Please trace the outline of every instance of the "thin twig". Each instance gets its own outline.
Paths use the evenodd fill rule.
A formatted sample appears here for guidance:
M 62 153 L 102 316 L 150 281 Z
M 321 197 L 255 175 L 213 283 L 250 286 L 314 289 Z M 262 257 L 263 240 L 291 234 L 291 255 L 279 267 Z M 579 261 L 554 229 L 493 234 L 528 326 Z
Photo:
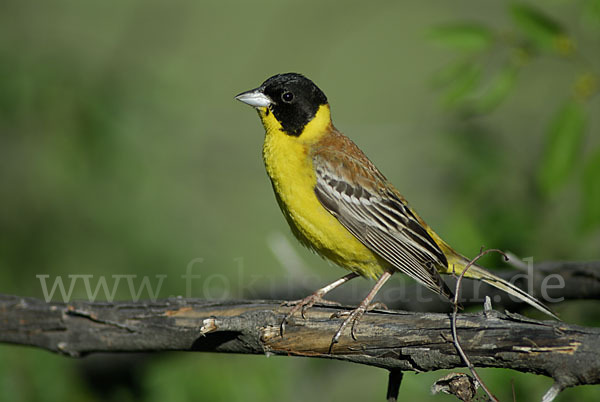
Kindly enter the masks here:
M 506 252 L 505 254 L 507 263 L 519 270 L 526 272 L 528 271 L 529 267 L 522 259 L 515 254 L 510 252 Z
M 456 325 L 457 315 L 459 306 L 458 299 L 459 301 L 460 288 L 463 277 L 470 267 L 483 256 L 491 252 L 497 252 L 501 254 L 506 258 L 507 258 L 506 254 L 502 251 L 497 249 L 493 249 L 483 250 L 482 248 L 477 256 L 469 262 L 459 276 L 456 284 L 453 305 L 453 310 L 451 323 L 451 327 L 453 338 L 453 342 L 462 359 L 469 369 L 474 377 L 492 401 L 498 402 L 498 399 L 494 396 L 481 379 L 477 372 L 465 353 L 458 339 Z

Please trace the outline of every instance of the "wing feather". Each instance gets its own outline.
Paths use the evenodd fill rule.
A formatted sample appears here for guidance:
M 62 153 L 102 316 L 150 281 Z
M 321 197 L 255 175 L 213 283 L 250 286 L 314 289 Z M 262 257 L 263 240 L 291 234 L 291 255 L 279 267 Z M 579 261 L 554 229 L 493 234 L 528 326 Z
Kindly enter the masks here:
M 338 150 L 327 148 L 320 149 L 313 155 L 316 177 L 315 194 L 323 206 L 362 243 L 394 267 L 436 292 L 452 298 L 452 294 L 435 267 L 448 265 L 447 259 L 440 248 L 423 227 L 400 195 L 391 186 L 357 147 L 359 159 L 340 154 Z

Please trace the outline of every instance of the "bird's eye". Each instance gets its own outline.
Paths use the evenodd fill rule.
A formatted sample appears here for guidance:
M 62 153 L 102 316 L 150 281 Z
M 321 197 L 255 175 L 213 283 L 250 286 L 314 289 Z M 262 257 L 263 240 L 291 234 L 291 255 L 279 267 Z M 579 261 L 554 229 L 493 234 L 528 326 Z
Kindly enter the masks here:
M 291 103 L 292 102 L 294 98 L 294 94 L 291 92 L 284 92 L 281 97 L 283 101 L 283 102 L 287 103 Z

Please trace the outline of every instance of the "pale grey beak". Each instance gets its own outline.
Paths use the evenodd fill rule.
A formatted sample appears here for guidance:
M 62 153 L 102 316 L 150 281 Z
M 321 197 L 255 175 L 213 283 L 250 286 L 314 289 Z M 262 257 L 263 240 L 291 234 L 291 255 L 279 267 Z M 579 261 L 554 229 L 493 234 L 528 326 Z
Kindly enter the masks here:
M 238 94 L 238 95 L 234 98 L 244 103 L 257 108 L 263 107 L 267 107 L 274 102 L 260 90 L 260 88 L 255 89 Z

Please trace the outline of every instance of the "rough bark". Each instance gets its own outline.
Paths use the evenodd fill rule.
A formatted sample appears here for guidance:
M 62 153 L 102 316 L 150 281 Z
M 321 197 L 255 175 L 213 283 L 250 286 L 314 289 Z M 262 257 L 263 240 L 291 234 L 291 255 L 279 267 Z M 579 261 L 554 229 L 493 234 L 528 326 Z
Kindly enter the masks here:
M 151 302 L 92 302 L 46 303 L 40 300 L 0 294 L 0 342 L 34 346 L 74 357 L 96 352 L 205 351 L 226 353 L 290 355 L 336 359 L 385 368 L 389 370 L 424 371 L 464 367 L 452 342 L 449 314 L 390 311 L 376 311 L 367 313 L 356 328 L 357 341 L 345 334 L 328 355 L 331 337 L 341 323 L 341 319 L 330 319 L 331 315 L 342 308 L 315 306 L 307 314 L 306 319 L 295 317 L 288 323 L 284 337 L 280 335 L 280 323 L 288 309 L 273 301 L 208 301 L 196 299 L 168 299 Z M 561 389 L 570 386 L 600 383 L 600 329 L 583 327 L 556 321 L 536 321 L 519 315 L 492 311 L 485 314 L 460 314 L 457 321 L 458 338 L 474 366 L 507 368 L 550 376 Z

